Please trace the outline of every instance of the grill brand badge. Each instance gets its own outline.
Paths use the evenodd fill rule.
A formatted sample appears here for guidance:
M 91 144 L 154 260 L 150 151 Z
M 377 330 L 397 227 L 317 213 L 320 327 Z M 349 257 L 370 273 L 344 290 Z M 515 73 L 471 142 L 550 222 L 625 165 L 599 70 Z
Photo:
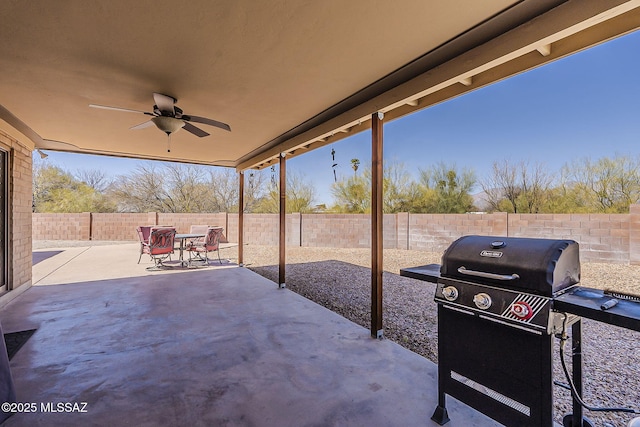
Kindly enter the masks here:
M 484 257 L 499 258 L 503 256 L 503 252 L 497 251 L 483 250 L 482 252 L 481 250 L 480 256 Z

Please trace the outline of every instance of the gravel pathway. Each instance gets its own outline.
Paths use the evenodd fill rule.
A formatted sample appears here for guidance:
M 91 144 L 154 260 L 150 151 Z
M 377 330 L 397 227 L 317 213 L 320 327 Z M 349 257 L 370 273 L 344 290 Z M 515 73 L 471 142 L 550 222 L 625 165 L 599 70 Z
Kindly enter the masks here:
M 311 248 L 287 247 L 286 283 L 288 288 L 367 328 L 370 324 L 370 249 Z M 440 262 L 441 254 L 400 250 L 384 250 L 384 336 L 437 363 L 437 328 L 436 305 L 433 300 L 436 285 L 399 276 L 400 268 Z M 584 399 L 592 406 L 634 407 L 640 409 L 640 333 L 584 319 L 583 325 Z M 582 286 L 597 288 L 610 288 L 624 292 L 640 294 L 640 266 L 582 262 Z M 278 281 L 278 248 L 274 247 L 247 245 L 244 254 L 244 261 L 249 268 L 273 281 Z M 584 411 L 597 426 L 626 426 L 633 415 L 621 413 Z M 568 391 L 555 386 L 556 421 L 560 422 L 563 415 L 571 412 L 571 399 Z M 554 379 L 566 383 L 560 366 L 557 339 L 554 351 Z M 570 369 L 570 343 L 566 349 Z

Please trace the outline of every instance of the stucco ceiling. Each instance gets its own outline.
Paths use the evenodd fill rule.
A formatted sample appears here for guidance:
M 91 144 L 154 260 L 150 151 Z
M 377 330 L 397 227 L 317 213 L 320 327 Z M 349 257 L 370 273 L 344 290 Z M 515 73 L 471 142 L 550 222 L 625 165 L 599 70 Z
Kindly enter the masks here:
M 366 128 L 369 114 L 382 110 L 392 119 L 640 27 L 637 1 L 460 0 L 436 1 L 312 0 L 191 0 L 187 2 L 130 0 L 3 0 L 0 4 L 0 117 L 5 128 L 10 125 L 40 148 L 141 158 L 164 159 L 244 168 L 263 166 L 282 150 L 296 155 L 307 149 L 326 144 Z M 198 124 L 211 135 L 201 139 L 181 129 L 172 136 L 171 153 L 167 153 L 167 137 L 157 127 L 129 130 L 149 117 L 139 114 L 90 108 L 91 103 L 152 112 L 153 91 L 173 96 L 184 113 L 211 118 L 230 124 L 232 132 Z

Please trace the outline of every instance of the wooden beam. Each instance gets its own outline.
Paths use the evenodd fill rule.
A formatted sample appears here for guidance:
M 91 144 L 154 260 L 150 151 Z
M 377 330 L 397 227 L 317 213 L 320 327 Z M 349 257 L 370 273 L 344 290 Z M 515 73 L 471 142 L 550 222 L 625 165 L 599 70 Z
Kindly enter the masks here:
M 374 113 L 372 116 L 372 188 L 371 221 L 371 334 L 372 338 L 382 338 L 383 334 L 383 312 L 382 308 L 383 284 L 382 278 L 383 266 L 383 121 L 383 113 Z
M 286 287 L 285 282 L 285 270 L 286 228 L 286 166 L 285 153 L 281 153 L 279 157 L 279 179 L 280 186 L 279 191 L 280 195 L 279 218 L 279 288 L 283 288 Z
M 239 175 L 239 195 L 238 208 L 239 212 L 238 221 L 239 219 L 238 228 L 238 262 L 239 266 L 243 266 L 243 232 L 244 220 L 243 216 L 244 212 L 244 172 L 240 170 Z

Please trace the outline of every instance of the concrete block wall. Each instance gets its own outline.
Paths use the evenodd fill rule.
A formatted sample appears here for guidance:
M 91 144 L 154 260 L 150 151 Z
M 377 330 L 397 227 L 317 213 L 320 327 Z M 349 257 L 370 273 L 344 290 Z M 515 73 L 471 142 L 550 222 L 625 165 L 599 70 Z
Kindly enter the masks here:
M 157 221 L 156 225 L 170 225 L 176 227 L 177 233 L 189 233 L 191 225 L 198 225 L 219 226 L 224 228 L 225 234 L 228 228 L 227 223 L 227 213 L 222 213 L 157 213 Z
M 518 237 L 534 237 L 560 239 L 571 239 L 579 242 L 582 261 L 590 261 L 620 263 L 630 261 L 630 226 L 629 215 L 623 214 L 510 214 L 509 219 L 509 236 Z
M 277 245 L 279 240 L 279 218 L 278 214 L 244 214 L 244 225 L 245 243 L 249 243 L 259 245 Z
M 640 205 L 630 205 L 629 223 L 628 227 L 629 231 L 629 263 L 632 265 L 640 265 Z
M 138 237 L 136 230 L 137 227 L 143 225 L 155 225 L 156 217 L 155 213 L 124 213 L 116 215 L 105 213 L 91 213 L 91 240 L 105 240 L 126 241 L 130 240 L 137 241 Z
M 288 245 L 301 246 L 302 232 L 302 215 L 303 214 L 299 213 L 286 214 L 286 239 Z
M 238 213 L 227 213 L 227 228 L 225 231 L 226 237 L 229 242 L 239 242 L 238 233 L 239 221 L 239 217 Z M 246 236 L 246 231 L 245 234 Z
M 309 247 L 350 247 L 363 248 L 370 247 L 371 236 L 370 225 L 370 216 L 365 214 L 307 214 L 303 215 L 302 226 L 302 246 Z
M 37 240 L 90 240 L 90 233 L 91 213 L 41 213 L 39 214 L 33 214 L 33 238 Z
M 409 250 L 409 244 L 410 228 L 409 221 L 410 213 L 406 212 L 396 214 L 396 248 L 400 249 Z
M 567 238 L 578 241 L 581 248 L 581 260 L 586 261 L 640 264 L 640 205 L 631 205 L 630 214 L 419 214 L 400 213 L 383 215 L 384 248 L 391 248 L 443 252 L 456 238 L 471 234 L 520 237 Z M 33 239 L 40 239 L 107 240 L 137 240 L 135 229 L 137 225 L 154 224 L 176 226 L 179 232 L 188 232 L 191 224 L 220 225 L 224 227 L 227 241 L 238 242 L 238 214 L 168 214 L 157 213 L 139 214 L 33 214 Z M 295 213 L 286 215 L 287 245 L 314 247 L 342 247 L 369 248 L 371 239 L 370 220 L 369 214 L 305 214 Z M 244 214 L 244 243 L 259 245 L 277 245 L 279 241 L 279 214 Z
M 278 245 L 279 239 L 279 214 L 244 214 L 244 243 L 248 244 L 263 245 Z M 287 245 L 300 245 L 300 213 L 286 214 L 286 239 Z M 235 217 L 233 222 L 235 226 L 233 232 L 236 239 L 230 241 L 237 241 L 237 214 L 234 214 Z
M 248 214 L 244 213 L 244 244 L 269 245 L 277 245 L 279 241 L 279 214 Z M 294 213 L 292 214 L 287 214 L 286 222 L 287 244 L 300 246 L 301 236 L 301 213 Z M 229 242 L 239 242 L 238 236 L 239 218 L 238 213 L 231 213 L 227 214 L 228 227 L 226 231 L 226 237 Z
M 508 232 L 507 227 L 507 213 L 496 213 L 494 214 L 412 214 L 408 216 L 408 248 L 412 250 L 421 250 L 435 252 L 442 252 L 455 240 L 461 236 L 474 234 L 481 235 L 487 235 L 506 236 Z

